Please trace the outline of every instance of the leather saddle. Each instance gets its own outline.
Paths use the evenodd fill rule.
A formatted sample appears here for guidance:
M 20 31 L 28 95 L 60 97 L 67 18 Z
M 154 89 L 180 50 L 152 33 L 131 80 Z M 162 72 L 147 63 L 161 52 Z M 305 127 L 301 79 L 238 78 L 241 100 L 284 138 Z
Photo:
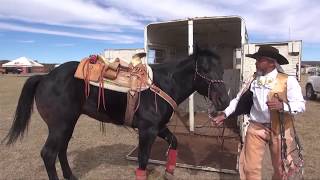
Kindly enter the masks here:
M 141 59 L 147 55 L 144 53 L 138 53 L 133 56 L 131 62 L 129 63 L 118 58 L 111 61 L 106 60 L 103 56 L 97 55 L 93 55 L 88 58 L 82 59 L 78 67 L 74 76 L 79 79 L 83 79 L 93 85 L 102 87 L 101 86 L 103 83 L 104 88 L 122 92 L 138 92 L 144 90 L 148 88 L 152 81 L 152 77 L 151 68 L 146 64 L 142 63 Z

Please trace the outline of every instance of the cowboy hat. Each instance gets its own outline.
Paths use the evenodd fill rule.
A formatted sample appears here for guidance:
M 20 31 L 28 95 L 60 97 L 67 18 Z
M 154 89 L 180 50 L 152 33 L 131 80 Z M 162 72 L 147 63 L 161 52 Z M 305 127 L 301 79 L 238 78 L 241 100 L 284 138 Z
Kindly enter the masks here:
M 259 51 L 253 54 L 247 54 L 246 57 L 255 58 L 253 59 L 258 59 L 262 57 L 268 57 L 276 60 L 279 65 L 289 64 L 288 60 L 283 56 L 279 53 L 279 50 L 271 46 L 267 45 L 262 45 L 264 46 L 260 46 Z

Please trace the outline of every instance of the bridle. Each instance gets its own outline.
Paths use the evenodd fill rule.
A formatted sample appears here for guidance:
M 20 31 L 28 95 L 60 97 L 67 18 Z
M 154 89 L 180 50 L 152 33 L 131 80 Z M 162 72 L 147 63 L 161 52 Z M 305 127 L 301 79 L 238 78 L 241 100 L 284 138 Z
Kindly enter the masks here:
M 194 82 L 195 81 L 197 77 L 198 76 L 203 79 L 209 84 L 208 87 L 208 98 L 210 97 L 209 94 L 210 96 L 211 85 L 215 83 L 223 83 L 224 85 L 224 81 L 222 80 L 214 80 L 207 77 L 203 75 L 198 72 L 198 65 L 196 60 L 195 73 L 194 78 Z M 214 100 L 216 100 L 216 95 L 215 98 Z
M 201 78 L 206 80 L 208 83 L 224 83 L 224 81 L 222 80 L 213 80 L 206 77 L 198 72 L 198 64 L 196 60 L 195 74 L 194 79 L 195 81 L 196 77 L 197 76 L 201 77 Z

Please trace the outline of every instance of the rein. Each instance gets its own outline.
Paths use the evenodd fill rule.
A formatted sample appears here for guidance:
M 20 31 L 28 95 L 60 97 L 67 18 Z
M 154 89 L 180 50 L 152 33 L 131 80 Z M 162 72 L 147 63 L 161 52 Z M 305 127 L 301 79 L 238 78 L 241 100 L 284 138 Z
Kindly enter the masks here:
M 278 113 L 279 113 L 280 129 L 280 141 L 281 157 L 282 165 L 281 163 L 282 168 L 285 173 L 288 173 L 290 165 L 290 164 L 287 159 L 287 145 L 285 135 L 285 128 L 284 112 L 283 110 L 279 110 Z M 283 101 L 276 92 L 274 95 L 275 99 L 276 97 L 280 102 L 284 102 Z
M 303 170 L 304 160 L 302 155 L 302 151 L 303 149 L 299 139 L 295 128 L 294 123 L 293 124 L 294 137 L 296 145 L 296 149 L 295 149 L 288 153 L 290 153 L 296 150 L 298 151 L 298 161 L 296 162 L 295 163 L 293 159 L 290 163 L 288 160 L 287 145 L 285 135 L 285 125 L 284 112 L 285 111 L 281 110 L 277 113 L 279 113 L 280 129 L 280 138 L 281 158 L 281 162 L 282 160 L 281 167 L 284 172 L 284 179 L 288 179 L 295 173 L 300 173 L 300 175 L 303 175 Z M 283 101 L 276 92 L 273 97 L 277 98 L 280 102 L 284 102 Z M 290 169 L 292 165 L 292 162 L 294 167 L 291 171 Z M 291 115 L 291 109 L 289 105 L 289 111 Z

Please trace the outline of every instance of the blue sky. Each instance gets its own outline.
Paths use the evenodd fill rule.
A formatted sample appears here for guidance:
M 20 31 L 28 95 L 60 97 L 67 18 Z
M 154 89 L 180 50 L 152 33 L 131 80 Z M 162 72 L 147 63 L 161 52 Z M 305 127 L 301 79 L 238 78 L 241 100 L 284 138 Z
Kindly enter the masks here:
M 303 44 L 302 60 L 320 60 L 320 10 L 320 0 L 268 0 L 264 1 L 234 0 L 163 0 L 159 1 L 145 0 L 65 0 L 61 1 L 53 0 L 0 0 L 0 59 L 6 59 L 11 60 L 23 56 L 45 63 L 60 63 L 72 60 L 78 60 L 91 54 L 101 53 L 105 48 L 143 48 L 143 31 L 145 26 L 151 22 L 186 18 L 190 17 L 235 15 L 243 17 L 246 22 L 250 42 L 272 42 L 294 40 L 302 40 Z

